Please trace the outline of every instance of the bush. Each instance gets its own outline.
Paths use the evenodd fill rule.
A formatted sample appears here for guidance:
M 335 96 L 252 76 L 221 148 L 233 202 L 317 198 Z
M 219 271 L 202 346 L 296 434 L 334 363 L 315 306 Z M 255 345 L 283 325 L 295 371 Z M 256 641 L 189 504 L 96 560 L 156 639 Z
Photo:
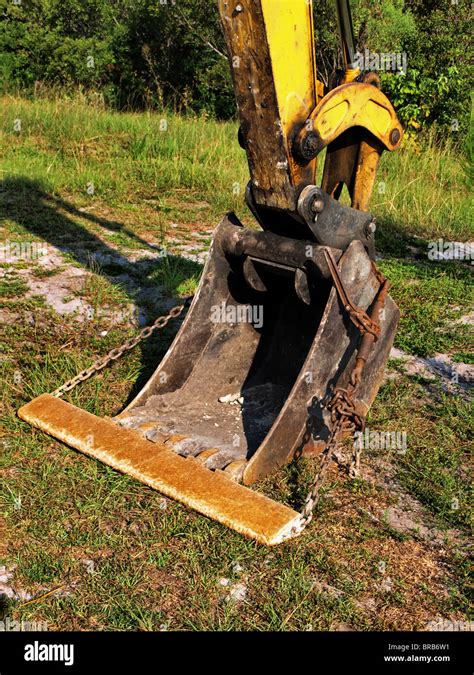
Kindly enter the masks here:
M 45 0 L 22 0 L 18 6 L 10 0 L 0 0 L 2 19 L 0 26 L 0 77 L 3 90 L 14 87 L 32 89 L 37 81 L 71 90 L 76 87 L 99 91 L 106 102 L 119 108 L 171 107 L 177 110 L 189 110 L 225 119 L 235 114 L 235 105 L 216 0 Z M 375 52 L 407 51 L 409 69 L 405 77 L 386 73 L 383 77 L 384 87 L 398 109 L 403 122 L 413 131 L 432 125 L 451 130 L 458 120 L 460 130 L 468 129 L 472 70 L 468 62 L 470 29 L 468 0 L 453 6 L 444 0 L 353 0 L 353 11 L 360 50 L 368 47 Z M 340 63 L 336 17 L 333 3 L 322 0 L 314 0 L 315 23 L 319 77 L 328 85 L 334 70 Z

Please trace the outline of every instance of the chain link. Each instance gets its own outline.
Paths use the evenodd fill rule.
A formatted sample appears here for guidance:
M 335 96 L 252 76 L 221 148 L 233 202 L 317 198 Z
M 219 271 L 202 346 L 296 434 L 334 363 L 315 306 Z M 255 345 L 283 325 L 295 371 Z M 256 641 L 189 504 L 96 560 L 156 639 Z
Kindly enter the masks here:
M 321 489 L 325 483 L 328 472 L 338 447 L 343 438 L 349 434 L 353 434 L 359 429 L 364 429 L 365 421 L 356 411 L 349 392 L 343 389 L 336 389 L 331 399 L 327 405 L 327 409 L 331 411 L 331 419 L 333 423 L 332 431 L 322 457 L 321 465 L 310 490 L 306 498 L 304 506 L 301 512 L 296 535 L 300 534 L 311 521 L 316 507 L 321 497 Z M 348 474 L 354 477 L 360 462 L 360 450 L 355 450 L 353 459 Z
M 183 311 L 189 304 L 192 298 L 188 297 L 183 304 L 174 306 L 167 315 L 158 317 L 153 324 L 144 328 L 134 337 L 130 338 L 120 346 L 111 350 L 108 354 L 95 361 L 91 366 L 77 374 L 77 375 L 63 384 L 52 393 L 53 396 L 60 397 L 74 388 L 79 384 L 87 380 L 112 362 L 117 360 L 125 353 L 133 349 L 143 341 L 147 339 L 157 330 L 162 329 L 167 325 L 169 321 L 180 316 Z
M 315 509 L 321 497 L 321 491 L 337 449 L 343 438 L 365 428 L 365 418 L 358 413 L 353 399 L 357 388 L 361 381 L 362 370 L 366 359 L 361 363 L 356 362 L 347 389 L 338 386 L 326 406 L 331 416 L 332 430 L 322 457 L 321 463 L 298 519 L 289 537 L 298 537 L 312 520 Z M 352 304 L 348 297 L 332 256 L 328 253 L 327 258 L 335 286 L 349 316 L 357 315 L 359 321 L 354 321 L 363 336 L 368 332 L 376 338 L 380 333 L 380 314 L 373 319 Z M 378 313 L 382 310 L 385 300 L 389 285 L 386 279 L 372 262 L 373 270 L 380 284 L 376 304 Z M 363 444 L 354 442 L 352 458 L 349 467 L 349 476 L 354 479 L 358 475 Z

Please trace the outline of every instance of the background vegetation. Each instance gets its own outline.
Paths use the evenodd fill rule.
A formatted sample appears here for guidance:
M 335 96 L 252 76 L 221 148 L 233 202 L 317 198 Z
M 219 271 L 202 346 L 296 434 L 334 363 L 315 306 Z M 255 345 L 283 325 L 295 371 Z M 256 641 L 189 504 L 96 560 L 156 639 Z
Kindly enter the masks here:
M 405 368 L 403 358 L 393 359 L 368 421 L 371 431 L 408 431 L 408 452 L 367 450 L 362 459 L 363 474 L 356 480 L 334 467 L 315 518 L 303 537 L 272 550 L 251 542 L 133 480 L 68 448 L 18 419 L 15 411 L 34 396 L 52 389 L 137 332 L 128 319 L 130 303 L 150 320 L 195 288 L 213 230 L 226 211 L 234 208 L 247 225 L 253 222 L 242 200 L 248 176 L 245 154 L 236 141 L 237 123 L 158 112 L 118 112 L 74 101 L 0 97 L 0 240 L 47 243 L 45 260 L 0 261 L 2 345 L 0 356 L 0 564 L 10 595 L 0 588 L 0 612 L 17 620 L 48 621 L 50 630 L 420 630 L 440 620 L 469 621 L 469 525 L 472 514 L 470 458 L 472 451 L 472 413 L 467 391 L 453 387 L 454 364 L 472 358 L 472 333 L 467 322 L 472 309 L 472 267 L 468 261 L 428 261 L 427 241 L 469 239 L 473 202 L 452 143 L 426 142 L 423 151 L 406 142 L 399 152 L 384 155 L 371 208 L 378 220 L 378 264 L 393 283 L 392 294 L 403 314 L 395 344 L 417 368 Z M 148 379 L 176 333 L 176 324 L 69 394 L 67 400 L 97 415 L 115 415 Z M 315 458 L 293 463 L 255 488 L 299 509 L 319 463 Z M 425 367 L 442 351 L 448 359 L 444 377 L 431 375 Z M 62 310 L 76 301 L 79 315 Z M 22 120 L 21 131 L 15 131 L 14 119 Z
M 466 241 L 473 237 L 472 164 L 459 152 L 469 126 L 469 7 L 467 1 L 359 0 L 353 2 L 360 49 L 408 53 L 407 75 L 384 75 L 384 84 L 411 134 L 399 152 L 383 156 L 371 207 L 378 223 L 379 265 L 394 283 L 391 293 L 403 312 L 393 359 L 368 421 L 374 431 L 407 430 L 408 453 L 367 451 L 361 476 L 353 480 L 334 467 L 316 517 L 303 537 L 270 551 L 167 499 L 140 483 L 66 447 L 23 423 L 15 413 L 24 402 L 56 386 L 137 332 L 130 311 L 149 321 L 195 289 L 214 228 L 225 212 L 234 209 L 245 224 L 253 222 L 242 201 L 249 169 L 236 139 L 235 107 L 214 0 L 0 0 L 0 240 L 48 244 L 46 260 L 0 261 L 1 378 L 0 459 L 0 618 L 47 621 L 51 630 L 399 630 L 426 629 L 440 618 L 461 621 L 472 619 L 468 562 L 472 500 L 469 459 L 473 447 L 468 363 L 472 358 L 472 267 L 468 262 L 427 260 L 428 242 L 439 239 Z M 68 400 L 98 415 L 115 415 L 148 379 L 176 333 L 176 324 L 70 394 Z M 287 467 L 256 487 L 272 497 L 299 508 L 319 461 L 309 459 Z M 331 1 L 315 0 L 319 76 L 327 83 L 338 64 L 337 35 Z M 456 386 L 456 363 L 464 375 Z
M 90 95 L 100 96 L 108 104 L 123 109 L 171 107 L 178 111 L 204 112 L 219 119 L 234 116 L 235 106 L 215 0 L 0 0 L 0 77 L 3 90 L 26 89 L 33 93 L 52 86 L 71 91 L 80 87 Z M 442 0 L 353 0 L 353 13 L 360 51 L 368 47 L 375 52 L 407 52 L 408 72 L 404 75 L 386 74 L 384 87 L 393 98 L 403 122 L 416 131 L 435 123 L 446 130 L 468 129 L 473 67 L 469 65 L 471 4 L 465 0 L 453 3 Z M 338 61 L 338 38 L 333 2 L 314 0 L 315 22 L 320 77 L 327 83 Z

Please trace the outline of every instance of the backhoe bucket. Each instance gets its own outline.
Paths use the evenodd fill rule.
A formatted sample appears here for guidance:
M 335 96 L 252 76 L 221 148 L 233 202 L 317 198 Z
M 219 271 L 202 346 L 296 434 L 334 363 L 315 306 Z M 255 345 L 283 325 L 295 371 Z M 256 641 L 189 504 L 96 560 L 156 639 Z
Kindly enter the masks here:
M 286 539 L 298 522 L 298 513 L 246 487 L 304 452 L 324 447 L 332 426 L 324 404 L 336 383 L 342 384 L 354 365 L 360 334 L 346 313 L 333 284 L 323 247 L 310 242 L 244 229 L 232 213 L 217 228 L 203 276 L 189 311 L 173 343 L 150 380 L 129 406 L 113 420 L 98 418 L 47 394 L 39 397 L 19 410 L 20 417 L 69 445 L 139 479 L 168 496 L 260 542 L 271 545 Z M 369 310 L 381 286 L 362 243 L 354 240 L 345 251 L 330 249 L 350 299 L 363 310 Z M 360 413 L 365 416 L 377 392 L 394 338 L 399 312 L 391 297 L 387 297 L 381 320 L 381 333 L 369 358 L 354 400 Z

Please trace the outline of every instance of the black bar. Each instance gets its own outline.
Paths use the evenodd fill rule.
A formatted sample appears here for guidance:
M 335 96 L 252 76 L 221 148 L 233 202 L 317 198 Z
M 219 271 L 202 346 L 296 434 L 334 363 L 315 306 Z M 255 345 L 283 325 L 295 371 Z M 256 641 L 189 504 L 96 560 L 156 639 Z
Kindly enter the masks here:
M 256 672 L 261 664 L 262 672 L 279 672 L 290 665 L 292 670 L 313 675 L 331 673 L 418 673 L 467 675 L 472 673 L 471 654 L 472 636 L 467 632 L 377 633 L 350 632 L 306 633 L 103 633 L 0 632 L 0 675 L 21 675 L 31 673 L 77 673 L 84 674 L 126 672 L 136 675 L 147 673 L 183 672 L 186 667 L 192 673 L 202 670 L 207 673 L 217 667 L 224 673 L 234 662 L 236 667 Z M 64 658 L 68 657 L 71 663 L 52 661 L 29 661 L 28 657 L 61 655 L 58 648 L 62 645 Z M 65 649 L 69 645 L 73 645 L 73 652 Z

